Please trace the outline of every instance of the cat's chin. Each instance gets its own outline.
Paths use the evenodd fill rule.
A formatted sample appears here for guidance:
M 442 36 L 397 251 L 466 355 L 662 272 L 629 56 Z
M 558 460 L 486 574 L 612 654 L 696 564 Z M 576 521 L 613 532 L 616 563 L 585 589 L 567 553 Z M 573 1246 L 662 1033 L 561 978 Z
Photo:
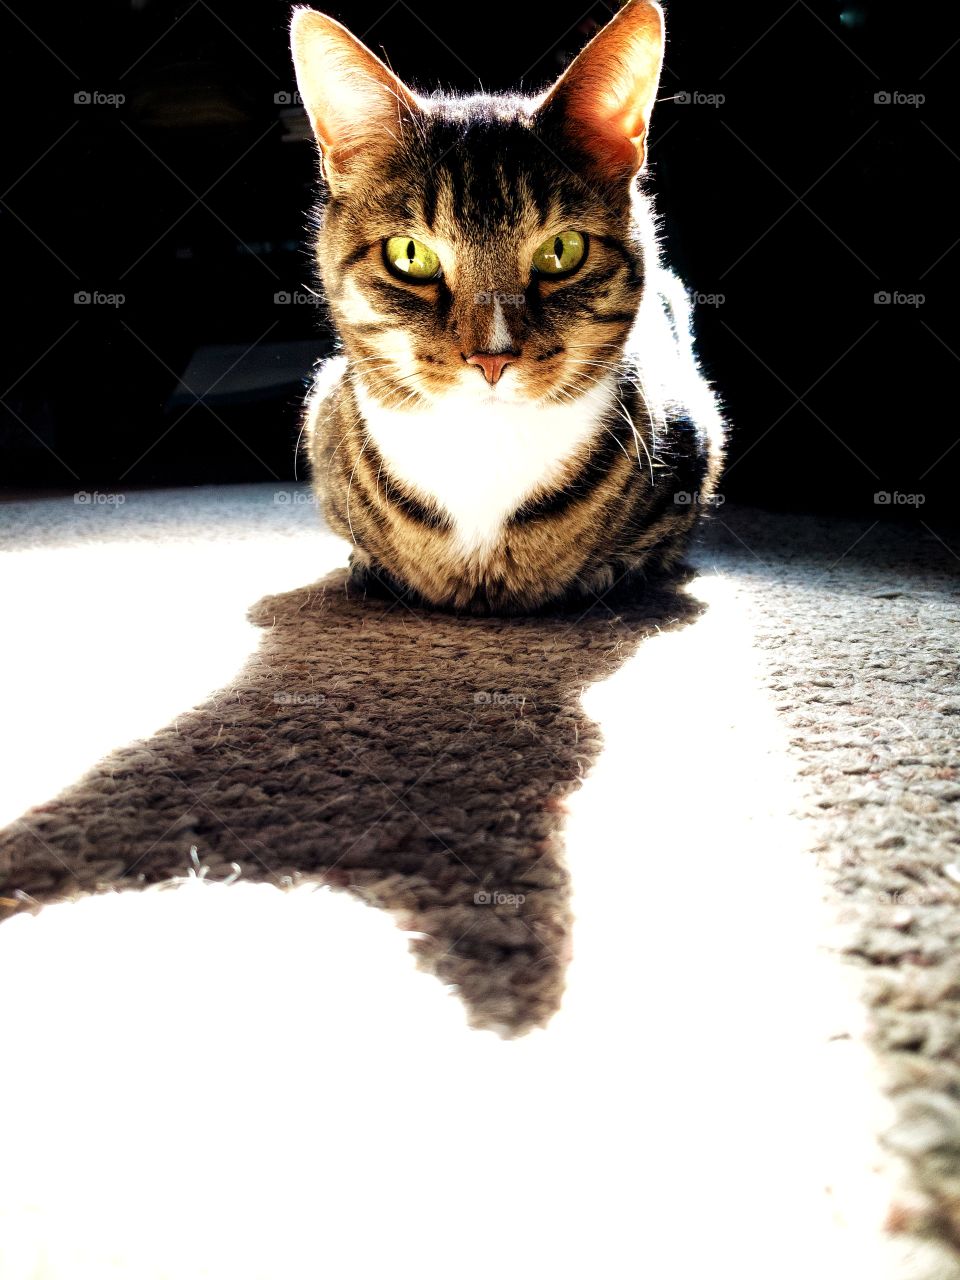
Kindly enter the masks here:
M 480 398 L 475 402 L 485 407 L 519 406 L 531 403 L 530 401 L 512 396 L 504 395 L 499 395 L 493 392 L 480 395 Z

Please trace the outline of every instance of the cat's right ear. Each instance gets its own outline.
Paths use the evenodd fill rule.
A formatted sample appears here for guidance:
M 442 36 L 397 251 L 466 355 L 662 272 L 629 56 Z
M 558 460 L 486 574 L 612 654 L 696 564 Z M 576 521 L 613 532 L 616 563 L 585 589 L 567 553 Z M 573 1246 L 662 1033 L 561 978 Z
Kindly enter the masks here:
M 656 0 L 629 0 L 589 42 L 546 95 L 534 117 L 542 129 L 553 130 L 583 156 L 601 178 L 632 176 L 645 164 L 648 131 L 662 64 L 664 40 L 663 12 Z
M 354 167 L 368 166 L 396 145 L 404 125 L 420 111 L 415 97 L 387 66 L 336 20 L 307 7 L 294 10 L 291 26 L 291 46 L 301 100 L 308 115 L 321 152 L 324 174 L 331 189 L 346 184 Z

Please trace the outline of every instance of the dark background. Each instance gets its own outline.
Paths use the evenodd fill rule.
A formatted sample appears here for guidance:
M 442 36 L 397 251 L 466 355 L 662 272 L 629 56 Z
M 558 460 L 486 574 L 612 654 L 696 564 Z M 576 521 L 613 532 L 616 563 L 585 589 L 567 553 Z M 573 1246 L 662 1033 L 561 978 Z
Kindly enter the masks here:
M 0 485 L 8 489 L 85 489 L 260 480 L 292 477 L 304 381 L 310 362 L 330 346 L 313 300 L 307 221 L 316 179 L 312 144 L 301 139 L 287 41 L 287 3 L 226 4 L 223 0 L 167 0 L 39 6 L 3 6 L 4 173 L 0 199 L 6 306 L 0 370 Z M 650 152 L 669 255 L 699 299 L 696 323 L 703 362 L 721 390 L 734 428 L 724 495 L 762 505 L 917 517 L 916 503 L 875 504 L 876 491 L 923 496 L 923 518 L 951 515 L 960 431 L 953 392 L 960 359 L 954 315 L 960 232 L 956 215 L 960 157 L 955 88 L 960 62 L 960 17 L 953 6 L 787 0 L 761 5 L 676 1 L 668 9 L 669 46 Z M 536 89 L 555 77 L 615 4 L 479 5 L 378 0 L 327 6 L 417 87 Z M 75 100 L 77 94 L 123 95 L 122 103 Z M 877 94 L 922 95 L 924 101 L 877 101 Z

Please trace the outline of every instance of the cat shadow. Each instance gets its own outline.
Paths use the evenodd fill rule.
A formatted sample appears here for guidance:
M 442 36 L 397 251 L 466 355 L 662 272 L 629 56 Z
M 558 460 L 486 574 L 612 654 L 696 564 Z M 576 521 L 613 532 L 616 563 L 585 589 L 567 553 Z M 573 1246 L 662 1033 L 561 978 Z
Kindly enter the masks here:
M 547 1021 L 559 1006 L 571 945 L 570 880 L 562 859 L 565 799 L 577 788 L 602 747 L 598 730 L 579 705 L 583 688 L 612 674 L 648 635 L 687 624 L 703 607 L 682 589 L 690 573 L 614 593 L 588 610 L 547 612 L 528 617 L 459 617 L 355 592 L 341 571 L 311 586 L 264 598 L 250 612 L 264 631 L 260 647 L 228 686 L 151 737 L 113 752 L 58 798 L 34 808 L 0 834 L 0 892 L 7 913 L 82 894 L 162 883 L 200 866 L 212 880 L 237 876 L 289 886 L 309 880 L 341 888 L 390 913 L 409 931 L 419 965 L 458 989 L 472 1023 L 514 1034 Z

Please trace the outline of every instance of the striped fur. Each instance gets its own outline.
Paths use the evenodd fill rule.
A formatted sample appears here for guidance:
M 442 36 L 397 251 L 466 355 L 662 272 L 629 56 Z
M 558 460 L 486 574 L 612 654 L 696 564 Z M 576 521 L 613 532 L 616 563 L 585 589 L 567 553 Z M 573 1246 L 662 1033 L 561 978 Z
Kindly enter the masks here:
M 343 353 L 321 368 L 307 406 L 305 438 L 314 480 L 330 525 L 352 543 L 354 575 L 435 605 L 475 611 L 526 611 L 569 595 L 599 596 L 627 573 L 671 567 L 682 554 L 692 526 L 715 492 L 722 442 L 721 416 L 691 352 L 685 291 L 660 265 L 652 204 L 637 182 L 657 73 L 643 70 L 643 58 L 659 63 L 657 5 L 633 0 L 584 51 L 550 94 L 536 98 L 415 96 L 335 22 L 304 9 L 295 14 L 293 43 L 301 90 L 320 142 L 325 190 L 318 221 L 317 264 Z M 625 56 L 640 64 L 641 107 L 621 138 L 590 113 Z M 443 274 L 427 284 L 398 279 L 387 270 L 382 244 L 392 235 L 412 236 L 438 253 Z M 545 238 L 568 229 L 587 235 L 587 253 L 578 271 L 559 280 L 531 272 L 532 253 Z M 494 387 L 467 359 L 473 352 L 501 352 L 513 358 Z

